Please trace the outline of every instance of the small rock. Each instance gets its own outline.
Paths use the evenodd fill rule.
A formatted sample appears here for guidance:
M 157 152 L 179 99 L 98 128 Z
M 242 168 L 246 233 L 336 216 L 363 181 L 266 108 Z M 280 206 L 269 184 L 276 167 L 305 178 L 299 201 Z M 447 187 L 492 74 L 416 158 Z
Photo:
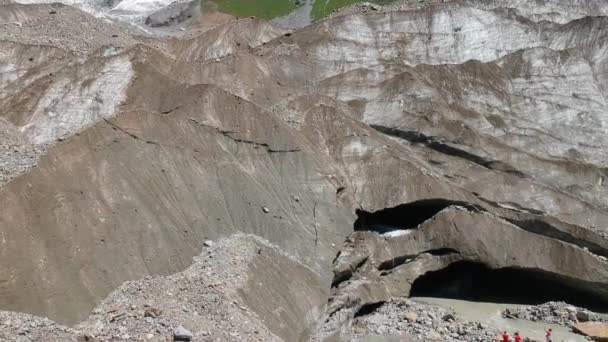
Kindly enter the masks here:
M 121 313 L 120 313 L 111 317 L 110 322 L 114 322 L 122 319 L 125 318 L 126 314 L 127 313 L 123 312 Z
M 174 334 L 174 341 L 189 341 L 193 338 L 193 334 L 187 329 L 180 325 L 175 329 Z
M 214 241 L 209 240 L 205 240 L 207 241 L 204 241 L 203 245 L 206 247 L 212 247 L 214 243 L 212 242 Z
M 94 330 L 98 332 L 104 330 L 102 329 L 106 326 L 105 325 L 101 320 L 100 322 L 99 320 L 95 322 L 94 326 Z
M 404 314 L 405 319 L 406 319 L 411 322 L 415 322 L 418 318 L 418 315 L 414 312 L 408 312 Z
M 441 335 L 440 335 L 435 331 L 430 331 L 426 336 L 427 339 L 431 341 L 437 341 L 441 340 Z
M 162 310 L 155 308 L 147 308 L 144 313 L 144 317 L 149 317 L 154 318 L 158 317 L 162 314 Z
M 267 207 L 263 207 L 262 209 L 264 213 L 269 213 L 270 211 L 271 210 Z
M 450 313 L 445 313 L 447 314 L 443 315 L 442 320 L 445 321 L 449 322 L 454 321 L 455 321 L 455 319 L 454 315 Z

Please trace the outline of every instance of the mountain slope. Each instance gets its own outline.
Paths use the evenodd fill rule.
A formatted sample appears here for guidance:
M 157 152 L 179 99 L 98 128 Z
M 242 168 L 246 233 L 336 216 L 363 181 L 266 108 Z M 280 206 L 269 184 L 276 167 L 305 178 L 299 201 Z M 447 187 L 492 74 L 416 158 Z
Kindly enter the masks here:
M 251 320 L 267 334 L 284 340 L 339 337 L 349 339 L 359 311 L 400 296 L 410 296 L 411 285 L 425 274 L 472 262 L 492 270 L 516 269 L 546 285 L 596 298 L 599 308 L 607 311 L 608 229 L 606 122 L 606 22 L 604 2 L 581 0 L 567 4 L 548 0 L 534 2 L 464 0 L 426 5 L 403 2 L 377 8 L 357 7 L 297 30 L 280 29 L 260 19 L 231 20 L 211 27 L 192 27 L 191 31 L 154 34 L 60 4 L 3 4 L 0 16 L 0 73 L 0 183 L 0 261 L 0 308 L 44 316 L 65 324 L 83 323 L 97 303 L 126 281 L 182 272 L 210 241 L 242 232 L 263 237 L 290 257 L 247 258 L 253 274 L 276 263 L 278 273 L 294 268 L 300 271 L 276 276 L 276 283 L 303 278 L 305 285 L 276 286 L 276 306 L 257 282 L 241 283 L 235 295 L 260 316 Z M 288 306 L 294 310 L 274 320 L 265 318 Z

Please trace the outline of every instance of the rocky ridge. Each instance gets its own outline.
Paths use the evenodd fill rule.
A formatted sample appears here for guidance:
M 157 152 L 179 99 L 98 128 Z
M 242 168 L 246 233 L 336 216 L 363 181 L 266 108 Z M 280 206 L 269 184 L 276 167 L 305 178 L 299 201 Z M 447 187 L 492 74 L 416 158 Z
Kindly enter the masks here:
M 412 341 L 434 341 L 469 342 L 476 341 L 483 342 L 495 340 L 501 334 L 499 330 L 477 322 L 462 322 L 455 313 L 449 310 L 424 304 L 417 303 L 407 299 L 396 298 L 385 303 L 371 314 L 358 317 L 353 323 L 353 333 L 352 340 L 358 341 L 369 335 L 390 336 L 409 335 Z
M 250 303 L 247 293 L 242 292 L 248 281 L 262 281 L 260 285 L 270 290 L 275 286 L 288 286 L 289 282 L 302 282 L 301 287 L 309 287 L 308 294 L 312 294 L 314 283 L 304 283 L 307 279 L 301 277 L 303 270 L 295 261 L 280 252 L 266 241 L 254 236 L 237 235 L 214 243 L 209 240 L 202 254 L 196 257 L 192 266 L 180 273 L 164 277 L 148 277 L 142 280 L 127 282 L 114 291 L 94 309 L 88 319 L 70 329 L 47 319 L 19 313 L 0 312 L 0 339 L 10 341 L 144 341 L 173 341 L 176 330 L 181 326 L 192 332 L 192 338 L 196 340 L 251 341 L 288 340 L 290 335 L 277 337 L 265 327 L 269 312 L 264 312 L 262 307 Z M 285 279 L 263 276 L 259 272 L 253 273 L 251 267 L 257 264 L 263 265 L 268 262 L 276 263 L 276 267 L 268 272 L 300 272 L 300 278 L 296 276 Z M 294 306 L 286 309 L 300 320 L 314 323 L 314 317 L 298 316 L 298 304 L 294 301 Z M 285 324 L 285 318 L 276 317 L 276 324 Z M 283 280 L 280 285 L 272 281 Z M 297 331 L 286 332 L 298 335 Z
M 482 279 L 491 272 L 512 272 L 565 291 L 547 292 L 552 298 L 586 306 L 592 302 L 606 309 L 608 276 L 606 136 L 606 6 L 602 1 L 582 0 L 567 4 L 557 1 L 466 1 L 397 5 L 350 11 L 296 30 L 281 29 L 258 19 L 229 20 L 213 27 L 160 36 L 64 5 L 3 3 L 0 13 L 0 91 L 1 121 L 0 259 L 7 269 L 0 273 L 0 308 L 48 317 L 64 325 L 85 324 L 82 332 L 104 338 L 169 336 L 180 323 L 195 335 L 202 331 L 230 340 L 228 320 L 214 321 L 235 309 L 224 299 L 238 296 L 246 310 L 235 317 L 252 323 L 235 332 L 241 338 L 255 337 L 255 329 L 270 339 L 348 338 L 369 306 L 410 295 L 429 279 L 453 276 L 445 290 L 464 295 L 467 282 L 457 276 L 471 269 Z M 243 254 L 242 262 L 256 271 L 222 265 L 244 279 L 229 294 L 182 284 L 181 278 L 206 242 L 241 232 L 259 235 L 292 257 Z M 184 285 L 184 297 L 202 307 L 215 295 L 223 298 L 211 315 L 189 323 L 186 316 L 200 310 L 158 293 L 175 292 Z M 145 315 L 146 298 L 167 300 L 168 315 L 152 322 Z M 398 323 L 383 327 L 372 309 L 368 325 L 386 332 L 416 334 L 416 325 L 400 328 Z M 126 330 L 106 316 L 115 313 L 102 304 L 99 314 L 88 315 L 107 295 L 123 316 Z M 263 279 L 249 283 L 244 274 L 262 276 L 281 285 L 270 299 Z M 240 257 L 235 250 L 250 244 L 223 245 L 226 260 Z M 377 315 L 389 316 L 405 307 L 388 306 Z M 440 336 L 454 338 L 452 328 L 441 326 Z M 582 303 L 574 303 L 562 293 L 575 293 Z M 145 279 L 124 285 L 124 292 L 112 292 L 125 281 Z M 474 322 L 460 328 L 477 333 Z M 217 324 L 227 330 L 213 331 L 206 327 Z M 299 287 L 290 279 L 299 279 L 307 286 Z
M 264 241 L 254 236 L 237 235 L 217 242 L 207 241 L 203 253 L 196 257 L 192 266 L 180 273 L 164 277 L 151 277 L 123 284 L 94 309 L 88 319 L 72 328 L 66 327 L 47 319 L 19 313 L 0 312 L 0 338 L 13 341 L 131 341 L 173 341 L 180 326 L 192 333 L 192 340 L 218 339 L 229 341 L 242 341 L 277 340 L 282 339 L 266 329 L 263 321 L 266 316 L 245 300 L 240 290 L 248 283 L 247 275 L 254 275 L 248 269 L 256 258 L 270 257 L 274 263 L 285 265 L 276 269 L 283 272 L 293 267 L 295 261 Z M 415 340 L 478 341 L 491 341 L 500 333 L 495 329 L 476 322 L 463 322 L 450 310 L 401 298 L 395 298 L 387 301 L 369 314 L 363 314 L 353 321 L 353 340 L 359 340 L 371 335 L 393 335 L 408 334 Z M 267 279 L 265 287 L 277 286 Z M 256 273 L 256 281 L 264 279 Z M 268 265 L 266 261 L 259 265 Z
M 508 308 L 502 312 L 503 317 L 508 318 L 529 320 L 535 322 L 537 321 L 568 326 L 572 326 L 579 322 L 608 322 L 608 318 L 606 315 L 593 312 L 583 308 L 573 306 L 563 302 L 549 302 L 541 305 L 515 308 Z

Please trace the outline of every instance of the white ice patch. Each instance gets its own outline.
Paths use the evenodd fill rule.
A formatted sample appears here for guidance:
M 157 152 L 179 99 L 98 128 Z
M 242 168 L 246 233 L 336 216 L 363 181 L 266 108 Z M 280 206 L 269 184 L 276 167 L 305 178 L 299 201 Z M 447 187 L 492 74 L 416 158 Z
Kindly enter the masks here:
M 25 72 L 18 72 L 16 65 L 11 63 L 4 63 L 0 62 L 0 90 L 7 85 L 7 84 L 16 80 Z M 3 95 L 0 91 L 0 97 Z
M 0 73 L 5 73 L 12 72 L 16 70 L 16 65 L 11 63 L 6 63 L 8 64 L 0 64 Z
M 47 3 L 61 3 L 72 6 L 99 18 L 112 18 L 127 22 L 138 24 L 143 24 L 144 19 L 150 14 L 163 8 L 176 1 L 174 0 L 122 0 L 116 7 L 111 8 L 102 0 L 14 0 L 18 3 L 26 4 Z
M 75 84 L 75 80 L 66 76 L 56 80 L 42 96 L 30 120 L 21 130 L 32 143 L 40 144 L 52 142 L 61 137 L 68 136 L 94 124 L 102 119 L 113 116 L 118 105 L 126 99 L 126 91 L 133 74 L 131 62 L 127 56 L 120 56 L 110 60 L 100 69 L 94 79 L 84 79 L 79 83 Z
M 354 156 L 359 157 L 364 155 L 368 152 L 370 148 L 366 145 L 360 141 L 357 140 L 353 141 L 344 147 L 344 154 L 348 156 Z
M 103 57 L 109 57 L 114 56 L 118 54 L 122 51 L 122 49 L 114 47 L 108 47 L 110 48 L 106 48 L 103 53 Z
M 396 230 L 388 232 L 383 234 L 384 237 L 389 238 L 395 238 L 400 236 L 404 236 L 412 234 L 414 230 L 408 229 L 410 230 Z
M 161 9 L 176 1 L 172 0 L 123 0 L 112 10 L 116 11 L 133 12 L 148 13 L 156 11 Z

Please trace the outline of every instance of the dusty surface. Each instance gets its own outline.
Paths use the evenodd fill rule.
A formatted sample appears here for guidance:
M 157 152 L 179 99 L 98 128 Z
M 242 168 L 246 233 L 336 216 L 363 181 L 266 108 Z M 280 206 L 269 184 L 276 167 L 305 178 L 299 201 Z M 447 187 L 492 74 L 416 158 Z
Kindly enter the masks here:
M 29 143 L 17 130 L 12 124 L 4 121 L 0 121 L 0 157 L 0 186 L 5 184 L 15 176 L 26 172 L 36 165 L 40 156 L 44 154 L 45 150 L 44 146 Z
M 263 272 L 287 265 L 262 258 L 249 263 L 253 270 L 236 269 L 237 276 L 288 284 L 293 279 L 321 284 L 313 290 L 281 285 L 273 298 L 258 282 L 246 283 L 238 295 L 259 318 L 239 334 L 249 335 L 254 327 L 286 340 L 333 336 L 336 331 L 350 331 L 357 312 L 365 305 L 408 295 L 422 274 L 440 272 L 462 262 L 479 263 L 492 270 L 515 268 L 550 282 L 547 288 L 565 286 L 602 305 L 608 298 L 608 192 L 607 53 L 606 2 L 593 0 L 524 2 L 520 0 L 421 2 L 404 1 L 390 6 L 358 6 L 294 31 L 252 18 L 236 20 L 219 15 L 196 16 L 157 31 L 144 25 L 145 18 L 169 4 L 125 0 L 92 7 L 81 1 L 75 5 L 2 3 L 0 10 L 0 265 L 0 308 L 44 316 L 69 326 L 86 320 L 92 309 L 124 282 L 158 275 L 177 274 L 190 266 L 205 242 L 240 232 L 261 236 L 292 257 L 295 273 Z M 134 326 L 131 333 L 109 324 L 103 334 L 140 335 L 153 326 Z M 277 306 L 294 308 L 281 324 L 276 324 Z M 163 290 L 178 281 L 172 278 L 149 283 Z M 136 318 L 144 299 L 126 296 L 124 301 L 137 301 Z M 169 9 L 159 19 L 172 21 Z M 351 246 L 348 235 L 361 243 Z

